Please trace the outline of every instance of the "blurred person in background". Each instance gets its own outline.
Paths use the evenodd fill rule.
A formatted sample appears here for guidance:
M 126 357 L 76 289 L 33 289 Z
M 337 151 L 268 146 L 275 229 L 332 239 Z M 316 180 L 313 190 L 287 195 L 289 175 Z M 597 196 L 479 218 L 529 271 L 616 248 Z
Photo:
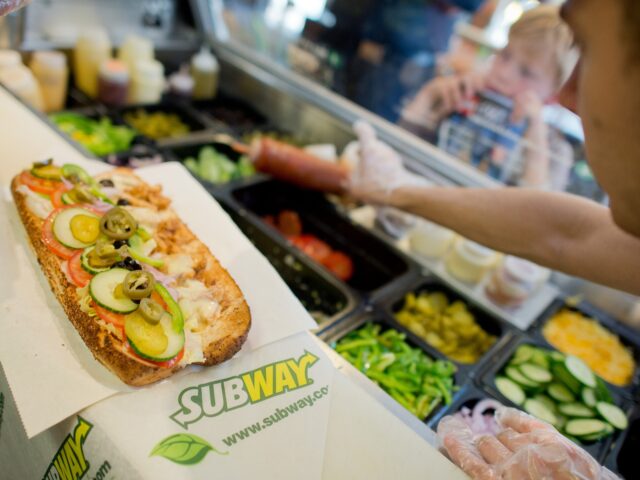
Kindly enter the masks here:
M 569 29 L 560 18 L 557 6 L 543 5 L 527 11 L 510 28 L 507 46 L 496 54 L 487 72 L 473 72 L 436 78 L 424 86 L 416 96 L 403 110 L 400 125 L 435 143 L 450 153 L 464 159 L 504 183 L 557 190 L 565 190 L 573 160 L 573 149 L 560 133 L 546 124 L 542 114 L 544 104 L 553 102 L 555 93 L 566 78 L 574 56 L 572 50 L 572 37 Z M 488 126 L 480 125 L 476 118 L 482 118 Z

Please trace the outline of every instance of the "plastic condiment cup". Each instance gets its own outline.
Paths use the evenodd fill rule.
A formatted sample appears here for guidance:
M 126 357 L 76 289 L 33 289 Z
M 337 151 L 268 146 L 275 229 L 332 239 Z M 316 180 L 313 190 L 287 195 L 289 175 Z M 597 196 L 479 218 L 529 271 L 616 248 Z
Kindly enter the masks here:
M 431 258 L 440 258 L 447 252 L 456 237 L 456 233 L 446 228 L 426 220 L 421 219 L 417 219 L 414 227 L 410 230 L 408 235 L 410 246 L 412 251 L 420 255 Z
M 494 251 L 475 242 L 461 238 L 456 241 L 453 248 L 446 257 L 445 264 L 450 274 L 454 277 L 462 281 L 470 283 L 478 283 L 489 269 L 494 265 L 498 258 L 498 254 Z
M 526 260 L 511 256 L 506 256 L 500 266 L 493 271 L 485 289 L 487 296 L 495 303 L 507 307 L 515 307 L 521 304 L 537 290 L 540 286 L 548 277 L 549 271 L 546 269 Z

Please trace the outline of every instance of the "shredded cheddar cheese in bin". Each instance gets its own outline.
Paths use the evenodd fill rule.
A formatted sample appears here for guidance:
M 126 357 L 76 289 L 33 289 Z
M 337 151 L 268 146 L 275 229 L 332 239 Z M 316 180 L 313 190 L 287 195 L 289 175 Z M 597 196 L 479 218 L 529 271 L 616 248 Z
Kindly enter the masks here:
M 548 342 L 563 353 L 575 355 L 585 361 L 592 370 L 609 383 L 619 386 L 625 386 L 631 382 L 635 368 L 635 363 L 632 351 L 622 344 L 618 336 L 607 329 L 596 320 L 585 316 L 578 312 L 566 309 L 553 316 L 543 327 L 543 335 Z

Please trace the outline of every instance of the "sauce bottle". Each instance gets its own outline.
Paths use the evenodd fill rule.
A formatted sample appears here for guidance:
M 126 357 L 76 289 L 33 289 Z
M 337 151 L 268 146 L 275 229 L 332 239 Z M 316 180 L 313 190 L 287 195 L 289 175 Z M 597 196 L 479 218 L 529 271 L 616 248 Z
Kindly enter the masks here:
M 207 47 L 202 47 L 200 51 L 191 59 L 191 73 L 194 79 L 193 98 L 198 99 L 210 99 L 215 97 L 217 91 L 219 71 L 219 65 L 217 60 L 212 54 Z
M 109 106 L 121 106 L 126 104 L 129 96 L 129 88 L 130 80 L 129 71 L 126 64 L 120 60 L 110 59 L 103 62 L 100 67 L 98 85 L 98 97 L 100 101 Z
M 65 56 L 62 52 L 48 51 L 40 51 L 34 53 L 31 59 L 30 67 L 39 84 L 42 94 L 45 112 L 49 112 L 61 110 L 64 106 L 67 92 L 68 73 L 67 61 Z
M 129 72 L 133 72 L 135 67 L 135 63 L 140 60 L 154 60 L 154 49 L 153 44 L 150 40 L 134 34 L 129 34 L 125 39 L 118 51 L 118 59 L 125 63 Z
M 98 84 L 98 74 L 100 66 L 103 62 L 111 57 L 111 44 L 107 32 L 103 29 L 96 29 L 82 33 L 76 43 L 74 54 L 74 70 L 76 86 L 93 99 L 97 96 Z

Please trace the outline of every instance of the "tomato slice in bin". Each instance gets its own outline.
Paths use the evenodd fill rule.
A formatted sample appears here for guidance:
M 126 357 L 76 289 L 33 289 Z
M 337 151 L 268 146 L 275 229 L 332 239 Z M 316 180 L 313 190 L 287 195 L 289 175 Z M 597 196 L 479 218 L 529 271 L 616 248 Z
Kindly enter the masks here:
M 290 238 L 291 243 L 317 262 L 322 264 L 328 256 L 332 253 L 331 247 L 325 242 L 310 234 L 305 234 L 296 236 Z
M 37 178 L 27 171 L 26 170 L 21 173 L 19 178 L 20 182 L 27 186 L 31 190 L 35 192 L 47 195 L 50 195 L 61 185 L 61 181 L 55 181 Z
M 344 281 L 348 281 L 352 277 L 354 269 L 352 260 L 345 254 L 338 251 L 334 251 L 327 257 L 323 263 L 323 265 L 337 277 Z
M 77 250 L 69 260 L 68 263 L 68 267 L 69 275 L 72 281 L 76 286 L 81 288 L 89 284 L 93 276 L 88 272 L 82 268 L 81 261 L 81 256 L 84 250 Z

